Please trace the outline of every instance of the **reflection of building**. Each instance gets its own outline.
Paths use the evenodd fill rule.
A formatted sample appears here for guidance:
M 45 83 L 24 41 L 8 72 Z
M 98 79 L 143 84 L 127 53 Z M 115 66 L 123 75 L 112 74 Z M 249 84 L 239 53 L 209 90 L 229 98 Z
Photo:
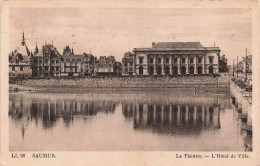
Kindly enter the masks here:
M 178 104 L 168 105 L 146 104 L 123 104 L 123 113 L 126 118 L 131 118 L 134 122 L 134 128 L 143 130 L 144 129 L 150 129 L 157 132 L 162 133 L 183 133 L 187 132 L 194 133 L 198 132 L 203 129 L 220 129 L 220 113 L 219 106 L 216 105 L 208 106 L 182 105 Z
M 157 43 L 152 43 L 152 48 L 136 48 L 133 50 L 135 54 L 134 55 L 134 74 L 139 75 L 161 75 L 184 74 L 208 74 L 219 73 L 219 57 L 220 49 L 217 47 L 204 47 L 198 42 L 161 42 Z
M 102 102 L 94 101 L 86 101 L 64 100 L 37 100 L 33 99 L 29 102 L 24 102 L 24 99 L 19 96 L 13 97 L 9 99 L 9 116 L 10 116 L 16 119 L 20 119 L 28 117 L 35 118 L 36 125 L 41 118 L 42 120 L 43 127 L 48 128 L 54 126 L 58 118 L 63 117 L 64 123 L 68 124 L 73 121 L 73 117 L 80 115 L 89 117 L 94 116 L 102 112 L 107 114 L 110 113 L 114 113 L 115 109 L 115 103 L 111 101 Z

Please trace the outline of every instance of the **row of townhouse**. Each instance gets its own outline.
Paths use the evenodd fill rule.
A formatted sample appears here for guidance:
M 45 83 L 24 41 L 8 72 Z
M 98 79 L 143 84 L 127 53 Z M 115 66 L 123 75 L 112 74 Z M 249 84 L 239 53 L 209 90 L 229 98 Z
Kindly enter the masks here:
M 26 44 L 23 33 L 21 45 L 14 50 L 9 56 L 9 76 L 12 77 L 70 77 L 74 76 L 78 77 L 109 74 L 121 74 L 121 63 L 117 62 L 116 61 L 114 56 L 101 56 L 99 60 L 91 54 L 84 53 L 82 54 L 74 54 L 73 47 L 72 49 L 68 46 L 65 47 L 62 56 L 58 51 L 52 44 L 46 44 L 40 49 L 38 49 L 37 43 L 34 52 L 30 52 Z

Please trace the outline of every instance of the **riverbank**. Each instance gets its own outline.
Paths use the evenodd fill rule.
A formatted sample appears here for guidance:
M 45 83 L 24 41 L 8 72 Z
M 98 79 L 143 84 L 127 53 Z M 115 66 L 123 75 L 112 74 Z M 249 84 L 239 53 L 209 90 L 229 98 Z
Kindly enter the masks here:
M 64 90 L 68 91 L 77 89 L 86 91 L 90 90 L 94 91 L 107 90 L 152 90 L 161 90 L 165 89 L 167 90 L 172 89 L 177 90 L 201 90 L 205 91 L 210 90 L 217 91 L 222 89 L 226 91 L 229 87 L 229 80 L 227 77 L 197 76 L 184 76 L 182 77 L 115 77 L 93 78 L 88 78 L 66 79 L 28 79 L 20 81 L 18 86 L 18 82 L 15 84 L 10 84 L 10 87 L 15 88 L 21 88 L 21 90 L 49 90 L 55 88 L 56 91 Z

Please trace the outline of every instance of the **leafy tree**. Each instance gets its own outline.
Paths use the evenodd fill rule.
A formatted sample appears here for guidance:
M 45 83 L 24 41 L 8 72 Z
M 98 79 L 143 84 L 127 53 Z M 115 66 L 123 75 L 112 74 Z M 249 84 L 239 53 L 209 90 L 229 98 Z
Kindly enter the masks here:
M 219 72 L 228 72 L 227 60 L 225 56 L 226 55 L 222 55 L 219 60 Z

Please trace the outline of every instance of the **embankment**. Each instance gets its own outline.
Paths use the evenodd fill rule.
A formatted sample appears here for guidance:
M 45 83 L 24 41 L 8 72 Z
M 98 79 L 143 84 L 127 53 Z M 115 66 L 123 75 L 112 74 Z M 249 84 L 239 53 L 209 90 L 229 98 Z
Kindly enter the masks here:
M 53 89 L 53 87 L 56 91 L 59 89 L 66 89 L 66 91 L 78 89 L 85 90 L 116 90 L 120 89 L 137 90 L 152 90 L 150 89 L 157 90 L 165 89 L 167 90 L 172 89 L 176 89 L 180 90 L 185 89 L 202 90 L 225 91 L 229 90 L 229 79 L 226 77 L 199 76 L 198 76 L 184 76 L 180 77 L 114 77 L 92 78 L 86 78 L 64 79 L 27 79 L 20 82 L 21 86 L 29 87 L 33 89 Z

